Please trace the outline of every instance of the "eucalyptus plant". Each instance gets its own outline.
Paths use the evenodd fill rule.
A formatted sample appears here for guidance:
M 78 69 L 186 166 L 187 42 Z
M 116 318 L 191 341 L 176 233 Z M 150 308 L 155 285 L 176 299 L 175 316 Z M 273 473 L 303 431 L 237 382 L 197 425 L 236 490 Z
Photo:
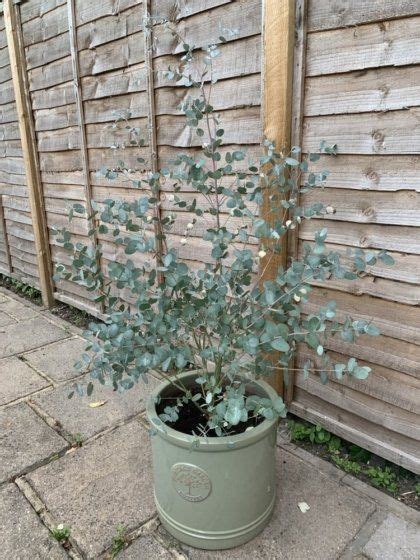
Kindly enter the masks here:
M 193 403 L 206 418 L 198 433 L 222 436 L 250 418 L 269 419 L 286 415 L 285 405 L 280 396 L 273 400 L 246 393 L 249 380 L 282 372 L 287 379 L 293 370 L 294 358 L 300 345 L 310 347 L 316 359 L 305 362 L 303 375 L 319 375 L 322 381 L 349 376 L 365 380 L 371 369 L 352 358 L 342 363 L 334 363 L 327 352 L 328 340 L 333 336 L 352 343 L 361 335 L 377 335 L 380 331 L 369 321 L 338 317 L 334 301 L 312 313 L 305 312 L 305 304 L 310 301 L 313 284 L 331 279 L 354 281 L 362 271 L 365 275 L 378 259 L 392 265 L 392 258 L 384 251 L 349 250 L 344 264 L 338 252 L 328 249 L 326 227 L 315 234 L 314 243 L 304 243 L 300 258 L 294 258 L 285 266 L 279 266 L 285 238 L 303 221 L 335 212 L 331 206 L 300 203 L 301 194 L 324 187 L 329 172 L 310 170 L 322 153 L 335 157 L 336 147 L 321 146 L 319 154 L 303 154 L 297 146 L 288 151 L 278 149 L 268 138 L 263 141 L 259 157 L 252 158 L 242 149 L 228 150 L 220 117 L 212 104 L 212 88 L 215 83 L 214 60 L 222 53 L 225 36 L 201 51 L 183 42 L 179 66 L 168 68 L 164 77 L 188 89 L 190 93 L 179 106 L 192 133 L 200 140 L 201 150 L 180 152 L 168 166 L 148 173 L 151 163 L 139 157 L 137 170 L 119 162 L 114 169 L 102 168 L 99 173 L 111 181 L 122 177 L 140 192 L 134 201 L 110 199 L 94 204 L 89 219 L 91 239 L 112 240 L 125 256 L 105 264 L 102 244 L 73 242 L 69 229 L 57 230 L 58 240 L 71 255 L 71 265 L 58 264 L 56 277 L 83 285 L 105 309 L 104 320 L 91 323 L 86 335 L 90 342 L 77 367 L 89 366 L 91 379 L 86 390 L 91 395 L 94 380 L 121 393 L 147 380 L 153 370 L 169 374 L 179 397 L 175 404 L 165 406 L 160 418 L 163 423 L 176 422 L 183 406 Z M 129 146 L 141 148 L 147 144 L 139 130 L 130 126 L 129 112 L 117 115 L 113 128 L 126 128 Z M 187 259 L 198 239 L 209 255 L 200 266 Z M 195 388 L 186 387 L 178 375 L 192 366 L 198 370 Z M 87 214 L 83 206 L 75 203 L 69 216 Z M 159 21 L 175 34 L 171 23 Z M 158 22 L 148 20 L 145 31 Z M 77 383 L 76 390 L 83 395 L 84 387 Z M 173 210 L 162 209 L 165 200 Z

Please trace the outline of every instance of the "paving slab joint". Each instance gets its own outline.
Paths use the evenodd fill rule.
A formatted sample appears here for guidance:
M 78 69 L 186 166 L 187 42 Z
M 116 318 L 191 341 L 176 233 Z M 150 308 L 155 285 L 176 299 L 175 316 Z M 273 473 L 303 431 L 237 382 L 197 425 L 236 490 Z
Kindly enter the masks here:
M 27 401 L 28 406 L 52 429 L 68 442 L 71 445 L 74 441 L 74 436 L 66 430 L 62 425 L 60 421 L 54 418 L 41 408 L 38 404 L 34 402 L 29 398 Z
M 124 550 L 128 548 L 131 544 L 139 538 L 146 536 L 153 536 L 154 532 L 155 532 L 159 525 L 159 521 L 156 514 L 138 527 L 126 533 L 125 538 L 125 545 Z M 110 554 L 112 550 L 112 545 L 107 549 L 101 553 L 100 558 L 102 560 L 107 560 L 110 558 Z
M 381 509 L 375 509 L 375 511 L 370 514 L 366 521 L 357 533 L 339 558 L 341 560 L 352 560 L 362 554 L 363 554 L 363 549 L 366 544 L 372 535 L 383 521 L 385 518 L 387 513 Z
M 36 513 L 43 524 L 52 535 L 52 530 L 58 523 L 51 514 L 44 503 L 25 477 L 20 477 L 15 480 L 15 483 L 19 489 Z M 86 558 L 78 546 L 76 541 L 70 536 L 68 540 L 69 548 L 63 548 L 68 555 L 74 560 L 86 560 Z
M 174 538 L 165 530 L 159 522 L 159 525 L 153 536 L 157 542 L 167 550 L 177 560 L 188 560 L 189 558 L 186 554 L 181 548 L 181 544 Z

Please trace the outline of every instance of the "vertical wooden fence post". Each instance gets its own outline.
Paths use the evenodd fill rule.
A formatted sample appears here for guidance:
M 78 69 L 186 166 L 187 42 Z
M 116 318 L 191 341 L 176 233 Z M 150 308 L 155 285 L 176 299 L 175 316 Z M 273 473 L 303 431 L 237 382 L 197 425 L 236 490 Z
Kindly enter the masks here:
M 263 7 L 263 133 L 268 140 L 274 141 L 278 149 L 290 148 L 293 68 L 294 30 L 294 0 L 265 0 Z M 268 266 L 264 260 L 261 265 L 264 270 L 264 281 L 275 277 L 279 266 L 286 267 L 287 251 L 287 239 L 284 238 L 281 253 L 272 256 Z M 280 372 L 274 379 L 273 385 L 280 395 L 284 395 L 284 383 L 283 376 Z M 264 218 L 270 222 L 271 217 L 269 212 L 270 201 L 267 193 L 263 202 L 261 211 Z
M 80 148 L 81 152 L 84 177 L 84 190 L 86 205 L 86 210 L 89 221 L 93 211 L 92 202 L 92 191 L 90 177 L 89 160 L 85 122 L 84 110 L 81 85 L 80 80 L 80 71 L 75 10 L 75 4 L 74 0 L 67 0 L 68 23 L 69 29 L 70 51 L 71 55 L 73 78 L 77 114 L 78 116 L 80 136 Z M 91 238 L 92 242 L 93 250 L 97 251 L 98 247 L 97 228 L 97 219 L 92 219 L 88 229 L 92 228 Z M 105 313 L 105 305 L 102 299 L 99 304 L 101 313 Z M 98 270 L 102 266 L 100 257 L 97 257 L 97 264 Z
M 3 235 L 3 239 L 5 248 L 5 253 L 7 264 L 9 269 L 9 273 L 12 273 L 13 270 L 8 240 L 6 228 L 6 221 L 4 215 L 3 205 L 2 200 L 2 195 L 0 195 L 0 227 L 2 231 Z
M 156 123 L 156 107 L 154 85 L 153 45 L 153 22 L 151 21 L 150 30 L 148 24 L 148 20 L 151 14 L 151 0 L 144 0 L 144 45 L 147 82 L 148 116 L 148 136 L 150 160 L 151 172 L 155 174 L 158 170 L 158 153 Z M 164 251 L 163 240 L 163 232 L 161 222 L 161 215 L 160 206 L 156 206 L 154 226 L 154 231 L 156 242 L 156 252 L 157 256 L 156 263 L 158 267 L 162 265 L 162 260 Z M 157 277 L 160 284 L 163 279 L 162 273 L 158 271 Z M 160 199 L 160 192 L 156 192 L 156 198 Z
M 306 43 L 307 21 L 307 0 L 296 0 L 295 17 L 295 43 L 294 50 L 293 83 L 292 120 L 291 141 L 292 145 L 301 146 L 302 140 L 302 132 L 304 89 L 304 81 L 306 61 Z M 296 259 L 298 255 L 299 235 L 299 228 L 297 224 L 295 229 L 289 232 L 288 247 L 288 256 Z M 292 401 L 295 375 L 296 360 L 293 360 L 288 382 L 285 387 L 285 400 L 288 405 Z M 299 204 L 299 190 L 296 194 L 297 204 Z M 301 154 L 297 157 L 300 158 Z
M 48 235 L 36 145 L 36 140 L 30 100 L 30 94 L 26 74 L 26 63 L 21 33 L 19 6 L 14 6 L 13 0 L 4 0 L 3 4 L 6 33 L 16 105 L 28 192 L 30 204 L 41 290 L 43 303 L 47 307 L 54 306 L 54 298 Z

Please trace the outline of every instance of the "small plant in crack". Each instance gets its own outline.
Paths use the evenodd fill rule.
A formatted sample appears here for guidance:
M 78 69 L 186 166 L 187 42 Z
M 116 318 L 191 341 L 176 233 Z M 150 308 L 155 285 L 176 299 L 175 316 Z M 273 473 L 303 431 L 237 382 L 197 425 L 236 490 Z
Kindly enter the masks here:
M 72 443 L 72 447 L 82 447 L 83 444 L 85 440 L 84 436 L 80 433 L 76 433 L 73 437 Z
M 126 546 L 128 541 L 127 534 L 127 529 L 123 523 L 119 523 L 116 528 L 116 533 L 113 538 L 113 545 L 110 554 L 110 559 L 113 560 Z
M 62 523 L 52 527 L 51 532 L 54 538 L 61 544 L 66 544 L 70 536 L 71 532 L 70 526 L 68 524 Z

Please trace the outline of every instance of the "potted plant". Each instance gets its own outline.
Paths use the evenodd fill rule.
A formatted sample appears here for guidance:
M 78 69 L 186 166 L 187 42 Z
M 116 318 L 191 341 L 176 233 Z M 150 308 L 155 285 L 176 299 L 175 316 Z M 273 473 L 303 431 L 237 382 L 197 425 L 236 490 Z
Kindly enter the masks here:
M 169 167 L 146 173 L 141 168 L 145 162 L 139 157 L 139 170 L 128 169 L 121 161 L 115 170 L 103 169 L 99 172 L 110 180 L 122 177 L 141 191 L 134 201 L 107 200 L 95 205 L 89 217 L 91 238 L 112 239 L 124 256 L 101 266 L 102 245 L 73 243 L 70 231 L 61 229 L 58 240 L 71 255 L 71 264 L 57 266 L 57 277 L 82 284 L 105 308 L 103 321 L 91 324 L 86 334 L 90 341 L 82 360 L 91 367 L 87 394 L 92 393 L 94 380 L 121 393 L 148 379 L 149 372 L 160 371 L 165 378 L 147 402 L 147 416 L 151 427 L 157 508 L 163 524 L 178 540 L 203 549 L 231 548 L 253 538 L 268 522 L 275 502 L 275 449 L 277 420 L 287 414 L 283 400 L 265 380 L 281 369 L 287 380 L 299 345 L 308 345 L 316 358 L 304 364 L 305 375 L 319 375 L 325 383 L 331 376 L 341 380 L 344 375 L 365 379 L 371 368 L 359 365 L 354 357 L 345 363 L 332 363 L 326 350 L 326 339 L 337 335 L 350 342 L 362 335 L 377 335 L 379 330 L 368 321 L 337 319 L 334 302 L 312 314 L 305 314 L 305 305 L 311 297 L 312 283 L 330 278 L 354 280 L 378 259 L 391 263 L 388 253 L 356 250 L 342 263 L 339 254 L 326 246 L 327 229 L 317 232 L 313 243 L 305 244 L 301 256 L 267 278 L 266 271 L 283 247 L 282 240 L 303 220 L 334 211 L 319 204 L 299 205 L 299 193 L 323 187 L 328 172 L 310 172 L 310 163 L 319 159 L 319 154 L 302 155 L 296 146 L 285 154 L 265 139 L 260 157 L 251 162 L 243 150 L 228 151 L 224 146 L 224 129 L 211 103 L 214 58 L 220 54 L 217 43 L 198 53 L 184 42 L 181 65 L 167 70 L 166 77 L 191 89 L 191 95 L 180 105 L 191 131 L 203 141 L 199 154 L 180 153 Z M 138 130 L 130 127 L 127 115 L 120 115 L 115 126 L 126 126 L 132 145 L 145 145 Z M 194 265 L 187 259 L 194 248 L 202 253 L 203 265 Z M 73 207 L 70 215 L 86 213 L 79 203 Z M 269 201 L 266 215 L 258 213 L 263 200 Z M 333 154 L 336 149 L 322 146 L 321 152 Z M 76 384 L 77 391 L 83 395 L 84 388 Z

